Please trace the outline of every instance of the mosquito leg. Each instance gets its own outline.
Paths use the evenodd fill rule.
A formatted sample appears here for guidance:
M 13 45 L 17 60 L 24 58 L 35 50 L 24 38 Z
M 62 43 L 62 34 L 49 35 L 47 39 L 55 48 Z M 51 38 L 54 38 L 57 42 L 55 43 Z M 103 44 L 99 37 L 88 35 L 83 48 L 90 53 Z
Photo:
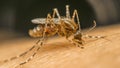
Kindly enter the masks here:
M 51 26 L 52 26 L 56 27 L 55 23 L 53 19 L 49 13 L 47 17 L 49 21 L 47 22 L 51 24 Z
M 88 38 L 99 39 L 104 39 L 108 41 L 109 41 L 111 40 L 104 38 L 108 36 L 94 36 L 88 35 L 84 35 L 83 38 Z
M 66 5 L 66 16 L 69 20 L 71 17 L 70 16 L 69 5 Z
M 37 48 L 35 52 L 25 61 L 16 66 L 15 68 L 19 67 L 27 63 L 34 58 L 34 57 L 40 49 L 43 44 L 43 40 L 45 39 L 40 39 L 42 40 L 37 41 L 36 46 Z M 40 47 L 39 45 L 40 43 Z
M 72 40 L 76 45 L 82 49 L 84 48 L 83 45 L 84 47 L 84 42 L 86 41 L 82 40 L 72 39 Z
M 94 40 L 94 38 L 98 39 L 101 38 L 105 38 L 105 36 L 95 36 L 87 35 L 82 36 L 85 38 L 93 38 Z
M 54 8 L 53 10 L 53 14 L 52 18 L 56 17 L 55 16 L 56 14 L 59 20 L 61 19 L 61 18 L 59 13 L 57 9 L 58 8 Z
M 69 42 L 73 45 L 80 47 L 82 50 L 84 47 L 83 48 L 84 44 L 83 42 L 85 41 L 79 41 L 75 39 L 69 40 L 71 39 L 66 38 L 68 41 Z
M 31 60 L 32 60 L 32 59 L 36 54 L 39 50 L 42 45 L 43 45 L 45 38 L 46 35 L 45 34 L 47 25 L 49 22 L 48 23 L 49 19 L 50 18 L 51 18 L 49 14 L 48 13 L 47 17 L 44 29 L 43 34 L 43 35 L 42 39 L 37 41 L 36 44 L 37 49 L 36 50 L 27 60 L 21 63 L 17 66 L 15 68 L 19 67 L 27 63 Z M 40 45 L 40 46 L 39 47 L 39 45 Z M 37 46 L 38 46 L 38 47 L 37 48 Z
M 11 61 L 23 56 L 25 55 L 36 47 L 36 45 L 32 46 L 30 49 L 19 55 L 18 56 L 11 57 L 10 59 L 3 60 L 3 63 L 9 62 L 8 61 Z M 50 14 L 47 15 L 47 20 L 51 18 Z M 36 44 L 38 44 L 41 40 L 38 40 Z M 42 45 L 43 43 L 42 41 L 40 45 Z M 47 26 L 47 25 L 46 26 Z M 43 34 L 44 35 L 44 34 Z M 44 37 L 44 36 L 43 36 Z
M 76 15 L 78 25 L 79 27 L 79 31 L 81 31 L 81 27 L 78 14 L 77 10 L 74 10 L 72 18 L 72 20 L 74 20 Z
M 69 42 L 73 45 L 77 46 L 75 45 L 78 45 L 71 40 L 67 38 L 66 38 L 68 41 Z
M 20 54 L 20 55 L 12 57 L 9 59 L 4 60 L 3 62 L 6 63 L 6 62 L 14 60 L 25 55 L 36 47 L 36 45 L 33 45 L 31 48 L 23 53 Z
M 25 64 L 29 62 L 29 61 L 33 59 L 33 58 L 37 53 L 42 45 L 43 45 L 44 41 L 45 38 L 43 37 L 42 39 L 37 41 L 36 44 L 37 49 L 36 50 L 29 58 L 15 67 L 16 68 Z M 45 36 L 44 34 L 43 36 Z

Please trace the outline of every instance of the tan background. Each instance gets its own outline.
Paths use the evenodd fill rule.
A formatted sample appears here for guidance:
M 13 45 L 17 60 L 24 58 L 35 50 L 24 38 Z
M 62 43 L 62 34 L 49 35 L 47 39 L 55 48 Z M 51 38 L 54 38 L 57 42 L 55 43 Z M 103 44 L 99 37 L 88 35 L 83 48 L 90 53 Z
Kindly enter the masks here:
M 110 25 L 112 26 L 102 27 L 97 28 L 87 34 L 95 36 L 99 35 L 102 36 L 108 36 L 104 39 L 97 39 L 99 40 L 90 39 L 85 42 L 88 43 L 84 45 L 85 47 L 86 48 L 82 49 L 78 47 L 71 45 L 68 41 L 63 38 L 53 38 L 49 39 L 45 45 L 40 49 L 35 57 L 28 63 L 27 63 L 21 67 L 24 68 L 120 68 L 120 25 Z M 9 36 L 8 33 L 3 31 L 0 35 L 1 39 L 0 48 L 0 60 L 3 60 L 11 57 L 14 56 L 18 55 L 23 52 L 27 50 L 33 45 L 35 44 L 35 42 L 39 39 L 35 39 L 22 36 L 21 37 L 17 37 L 13 38 L 14 33 L 9 33 Z M 23 61 L 31 55 L 33 51 L 23 57 L 22 57 L 4 64 L 2 63 L 0 64 L 0 68 L 13 68 L 21 62 Z

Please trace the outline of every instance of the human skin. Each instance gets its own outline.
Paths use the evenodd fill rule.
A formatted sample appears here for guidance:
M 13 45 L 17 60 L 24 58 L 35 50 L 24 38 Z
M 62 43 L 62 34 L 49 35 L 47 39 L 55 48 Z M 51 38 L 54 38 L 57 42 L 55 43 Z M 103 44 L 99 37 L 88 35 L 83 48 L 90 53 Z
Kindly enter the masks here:
M 119 66 L 120 60 L 120 25 L 113 25 L 111 26 L 107 26 L 103 27 L 95 28 L 96 29 L 90 32 L 86 34 L 89 34 L 87 35 L 100 36 L 106 36 L 105 38 L 101 39 L 91 39 L 89 38 L 85 39 L 86 44 L 84 44 L 84 49 L 81 49 L 81 48 L 74 45 L 73 45 L 64 38 L 58 38 L 60 37 L 55 38 L 51 38 L 46 41 L 44 46 L 39 50 L 35 56 L 31 61 L 27 63 L 20 67 L 25 68 L 68 68 L 66 67 L 71 68 L 120 68 L 120 64 Z M 38 39 L 33 39 L 27 38 L 21 37 L 23 38 L 16 38 L 10 41 L 6 41 L 5 43 L 2 43 L 2 45 L 7 45 L 5 46 L 0 46 L 0 60 L 1 60 L 15 56 L 25 51 L 31 47 L 35 42 Z M 17 59 L 4 64 L 1 64 L 0 68 L 12 68 L 19 64 L 21 62 L 26 60 L 34 51 L 34 50 L 30 52 L 30 53 L 23 57 L 21 57 Z M 87 29 L 83 31 L 84 33 Z M 10 46 L 7 46 L 8 45 Z

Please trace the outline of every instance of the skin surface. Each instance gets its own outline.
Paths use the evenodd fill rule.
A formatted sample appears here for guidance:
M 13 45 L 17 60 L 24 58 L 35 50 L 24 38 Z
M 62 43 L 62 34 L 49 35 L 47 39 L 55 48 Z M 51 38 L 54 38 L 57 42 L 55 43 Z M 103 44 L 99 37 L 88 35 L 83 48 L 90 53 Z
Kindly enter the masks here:
M 112 25 L 110 26 L 95 28 L 96 29 L 90 32 L 86 34 L 89 34 L 87 35 L 100 36 L 106 36 L 105 39 L 97 39 L 99 40 L 86 38 L 84 39 L 86 43 L 85 45 L 84 43 L 84 49 L 78 48 L 80 47 L 75 46 L 70 43 L 64 38 L 60 38 L 56 37 L 48 39 L 48 40 L 43 47 L 39 50 L 34 58 L 29 62 L 22 66 L 20 67 L 25 68 L 120 68 L 120 64 L 119 66 L 120 60 L 120 25 Z M 10 38 L 6 41 L 1 42 L 0 51 L 0 60 L 2 60 L 18 55 L 27 50 L 34 45 L 34 43 L 39 39 L 35 39 L 22 36 L 24 37 L 20 37 L 22 38 L 17 37 L 13 39 L 11 37 L 7 37 Z M 21 57 L 15 60 L 5 63 L 6 64 L 0 63 L 0 68 L 13 68 L 21 62 L 28 58 L 34 51 L 34 50 L 30 52 L 25 56 Z M 86 32 L 86 30 L 83 31 Z M 20 68 L 19 66 L 18 68 Z

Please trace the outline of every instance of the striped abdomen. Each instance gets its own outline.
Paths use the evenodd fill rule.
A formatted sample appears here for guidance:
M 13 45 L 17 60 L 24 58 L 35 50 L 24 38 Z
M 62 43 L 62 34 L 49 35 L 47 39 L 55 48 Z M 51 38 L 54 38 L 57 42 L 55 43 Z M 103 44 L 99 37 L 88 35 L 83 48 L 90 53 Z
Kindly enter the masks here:
M 33 29 L 30 29 L 29 31 L 29 35 L 32 37 L 42 37 L 43 36 L 43 32 L 45 32 L 45 36 L 48 36 L 46 37 L 51 36 L 52 36 L 56 34 L 57 32 L 57 28 L 53 26 L 49 25 L 48 24 L 46 28 L 45 29 L 45 25 L 39 25 Z

